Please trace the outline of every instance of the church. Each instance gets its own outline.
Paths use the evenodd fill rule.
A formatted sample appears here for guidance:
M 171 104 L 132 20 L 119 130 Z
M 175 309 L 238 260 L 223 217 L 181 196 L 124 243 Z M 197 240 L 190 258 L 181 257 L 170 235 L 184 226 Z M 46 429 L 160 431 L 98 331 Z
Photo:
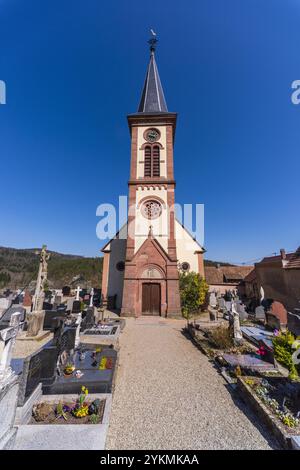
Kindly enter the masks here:
M 157 40 L 155 36 L 149 40 L 150 48 L 150 58 L 139 106 L 137 112 L 127 116 L 130 133 L 131 150 L 130 175 L 128 185 L 128 222 L 101 250 L 104 256 L 102 280 L 102 295 L 108 302 L 109 308 L 114 308 L 124 316 L 159 315 L 163 317 L 181 317 L 179 286 L 179 271 L 194 271 L 204 277 L 203 247 L 196 241 L 175 217 L 175 188 L 173 151 L 176 127 L 177 114 L 168 110 L 156 63 L 155 54 Z

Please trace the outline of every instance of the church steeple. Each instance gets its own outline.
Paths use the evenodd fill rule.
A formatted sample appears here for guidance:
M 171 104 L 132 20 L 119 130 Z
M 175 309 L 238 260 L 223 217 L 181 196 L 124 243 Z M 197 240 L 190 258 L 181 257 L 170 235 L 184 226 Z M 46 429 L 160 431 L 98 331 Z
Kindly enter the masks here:
M 147 71 L 142 94 L 140 102 L 138 109 L 138 113 L 167 113 L 168 111 L 162 87 L 156 63 L 155 58 L 155 53 L 156 45 L 158 41 L 155 34 L 151 29 L 152 37 L 148 42 L 150 45 L 150 59 Z

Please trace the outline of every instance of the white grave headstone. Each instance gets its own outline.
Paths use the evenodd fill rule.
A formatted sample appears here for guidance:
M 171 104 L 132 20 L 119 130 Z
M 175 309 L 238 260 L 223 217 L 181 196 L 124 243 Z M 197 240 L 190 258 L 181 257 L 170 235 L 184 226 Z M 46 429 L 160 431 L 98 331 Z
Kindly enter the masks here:
M 76 327 L 75 344 L 75 348 L 77 348 L 79 346 L 80 342 L 80 331 L 82 319 L 82 315 L 83 314 L 79 313 L 76 320 Z
M 80 299 L 80 293 L 81 289 L 80 286 L 77 286 L 76 291 L 75 289 L 76 295 L 76 300 L 79 301 Z
M 93 307 L 94 290 L 94 289 L 95 288 L 92 288 L 90 294 L 90 300 L 89 307 Z

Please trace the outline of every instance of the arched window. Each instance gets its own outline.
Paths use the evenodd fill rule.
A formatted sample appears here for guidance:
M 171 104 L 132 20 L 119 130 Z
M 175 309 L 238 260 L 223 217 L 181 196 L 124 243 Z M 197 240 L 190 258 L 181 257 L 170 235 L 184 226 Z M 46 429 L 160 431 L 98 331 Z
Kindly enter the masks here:
M 159 177 L 160 175 L 160 149 L 158 145 L 152 147 L 153 171 L 152 177 L 153 176 Z
M 155 146 L 146 146 L 144 152 L 144 177 L 159 177 L 160 175 L 160 149 L 158 145 L 153 145 Z
M 146 146 L 145 148 L 144 163 L 144 176 L 147 177 L 151 177 L 151 148 L 150 146 Z

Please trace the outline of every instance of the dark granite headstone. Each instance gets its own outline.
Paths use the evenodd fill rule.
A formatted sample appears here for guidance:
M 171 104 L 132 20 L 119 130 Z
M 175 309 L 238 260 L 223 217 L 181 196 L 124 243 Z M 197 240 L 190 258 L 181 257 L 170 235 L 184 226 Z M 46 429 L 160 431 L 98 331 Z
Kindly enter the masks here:
M 80 313 L 81 311 L 81 301 L 74 300 L 73 303 L 72 313 Z
M 71 291 L 71 290 L 70 286 L 65 286 L 62 288 L 62 292 L 63 296 L 69 296 Z
M 53 304 L 52 304 L 49 302 L 43 302 L 43 310 L 44 310 L 48 311 L 53 310 Z
M 53 321 L 56 317 L 57 318 L 64 320 L 66 317 L 66 316 L 65 312 L 61 311 L 53 310 L 46 310 L 45 313 L 43 328 L 43 330 L 52 330 L 54 326 Z
M 93 308 L 88 308 L 86 312 L 83 312 L 82 316 L 81 331 L 83 331 L 85 330 L 93 327 L 95 323 L 94 310 Z
M 18 406 L 23 406 L 26 401 L 40 382 L 49 385 L 55 381 L 58 354 L 56 346 L 45 345 L 44 347 L 26 358 L 23 363 L 22 372 L 20 380 L 20 384 L 18 400 Z
M 268 327 L 274 329 L 274 330 L 277 329 L 279 330 L 281 325 L 280 320 L 278 317 L 269 312 L 267 312 L 266 315 L 267 323 Z

